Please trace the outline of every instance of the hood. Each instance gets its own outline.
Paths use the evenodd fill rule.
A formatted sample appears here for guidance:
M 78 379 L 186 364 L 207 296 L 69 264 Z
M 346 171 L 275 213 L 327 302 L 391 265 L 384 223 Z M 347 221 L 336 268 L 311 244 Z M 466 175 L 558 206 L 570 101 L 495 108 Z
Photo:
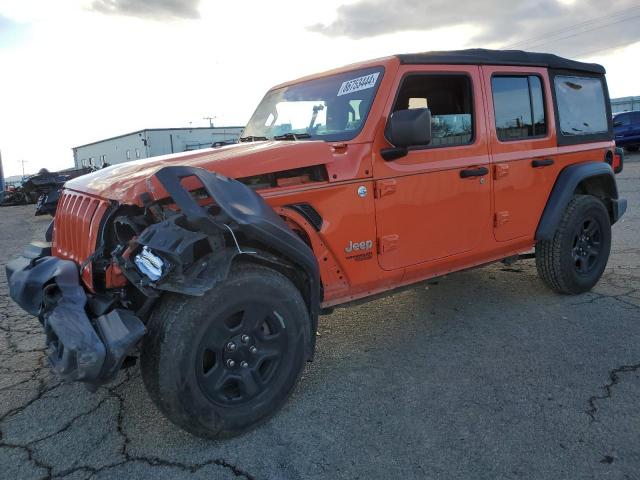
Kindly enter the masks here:
M 197 167 L 216 172 L 231 178 L 239 178 L 309 166 L 326 164 L 334 160 L 330 145 L 323 141 L 263 141 L 237 144 L 214 149 L 207 149 L 155 157 L 111 166 L 69 181 L 65 184 L 65 188 L 128 204 L 140 204 L 140 193 L 149 192 L 156 201 L 168 195 L 153 177 L 155 173 L 163 167 L 176 165 Z

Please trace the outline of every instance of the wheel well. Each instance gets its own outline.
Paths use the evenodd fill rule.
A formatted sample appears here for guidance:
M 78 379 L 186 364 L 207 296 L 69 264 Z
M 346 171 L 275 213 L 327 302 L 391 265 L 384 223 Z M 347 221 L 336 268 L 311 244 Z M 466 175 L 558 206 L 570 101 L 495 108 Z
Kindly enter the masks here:
M 307 360 L 312 361 L 315 349 L 315 333 L 317 329 L 318 320 L 313 308 L 310 287 L 311 283 L 306 273 L 302 268 L 298 268 L 282 257 L 262 256 L 252 256 L 240 256 L 235 258 L 232 263 L 232 268 L 240 264 L 251 264 L 264 266 L 280 273 L 286 277 L 291 281 L 301 294 L 309 312 L 311 321 L 309 329 L 306 333 L 306 356 Z
M 272 269 L 280 273 L 289 279 L 298 289 L 309 309 L 311 307 L 310 302 L 309 281 L 305 272 L 291 264 L 281 257 L 271 259 L 263 256 L 255 256 L 240 256 L 235 258 L 232 263 L 232 267 L 238 264 L 258 264 Z
M 611 221 L 613 222 L 614 218 L 614 214 L 611 199 L 617 197 L 617 190 L 610 175 L 599 175 L 583 179 L 577 186 L 574 192 L 576 194 L 592 195 L 600 199 L 607 209 Z

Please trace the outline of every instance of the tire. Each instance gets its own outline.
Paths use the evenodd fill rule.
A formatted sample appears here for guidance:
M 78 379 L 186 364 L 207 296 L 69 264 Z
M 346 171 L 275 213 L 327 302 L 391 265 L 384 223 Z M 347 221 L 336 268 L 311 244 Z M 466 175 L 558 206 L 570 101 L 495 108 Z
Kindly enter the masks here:
M 627 151 L 632 152 L 637 152 L 640 148 L 639 146 L 627 146 L 629 147 L 625 147 Z
M 307 307 L 298 289 L 282 274 L 259 265 L 240 265 L 232 271 L 226 281 L 201 298 L 167 294 L 156 307 L 147 325 L 148 331 L 141 348 L 141 369 L 143 381 L 151 398 L 169 420 L 194 435 L 206 438 L 217 438 L 234 436 L 249 430 L 267 420 L 283 406 L 299 379 L 305 363 L 305 340 L 311 324 Z
M 609 215 L 602 201 L 592 195 L 574 195 L 566 208 L 559 225 L 552 239 L 538 242 L 535 249 L 537 271 L 544 283 L 556 292 L 564 294 L 577 294 L 589 291 L 598 282 L 607 264 L 611 245 L 611 227 Z

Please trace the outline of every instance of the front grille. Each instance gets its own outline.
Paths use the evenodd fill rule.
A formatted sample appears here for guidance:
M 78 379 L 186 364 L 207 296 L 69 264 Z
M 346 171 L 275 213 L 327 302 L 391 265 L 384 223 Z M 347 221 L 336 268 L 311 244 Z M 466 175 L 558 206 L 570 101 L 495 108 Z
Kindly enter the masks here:
M 61 196 L 57 208 L 54 223 L 54 229 L 52 241 L 52 251 L 54 256 L 73 261 L 80 265 L 95 251 L 101 221 L 109 205 L 108 201 L 74 191 L 64 190 Z M 91 263 L 82 271 L 82 279 L 89 289 L 93 288 Z

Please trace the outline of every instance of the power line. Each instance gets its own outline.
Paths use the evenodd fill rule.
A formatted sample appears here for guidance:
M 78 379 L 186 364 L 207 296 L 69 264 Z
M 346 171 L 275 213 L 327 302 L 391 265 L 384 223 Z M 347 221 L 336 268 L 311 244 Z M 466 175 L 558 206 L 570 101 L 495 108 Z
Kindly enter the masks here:
M 515 48 L 522 44 L 526 44 L 533 41 L 534 42 L 538 40 L 545 39 L 560 33 L 560 34 L 575 30 L 589 25 L 595 23 L 625 15 L 632 11 L 640 9 L 640 5 L 628 8 L 609 15 L 598 17 L 562 28 L 546 32 L 540 36 L 532 37 L 514 42 L 501 48 L 508 49 Z
M 610 45 L 605 47 L 601 47 L 594 50 L 584 50 L 578 53 L 573 54 L 570 56 L 577 58 L 587 57 L 598 53 L 618 48 L 621 48 L 630 45 L 629 43 L 625 42 L 623 43 L 619 43 L 614 45 Z M 636 41 L 632 43 L 637 43 Z
M 633 16 L 629 17 L 613 22 L 601 25 L 595 27 L 571 34 L 559 37 L 546 41 L 530 44 L 526 47 L 527 49 L 534 48 L 551 43 L 557 42 L 563 40 L 587 33 L 604 28 L 608 27 L 631 20 L 638 18 L 640 18 L 640 14 Z

